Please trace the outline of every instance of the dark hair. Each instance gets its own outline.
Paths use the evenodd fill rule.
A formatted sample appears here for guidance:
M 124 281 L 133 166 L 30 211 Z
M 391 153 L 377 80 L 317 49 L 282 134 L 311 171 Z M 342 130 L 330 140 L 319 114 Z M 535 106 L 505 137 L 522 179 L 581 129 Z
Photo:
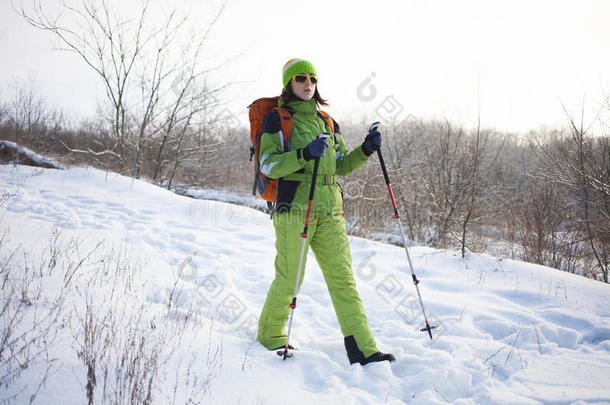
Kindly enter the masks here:
M 283 103 L 286 103 L 297 100 L 302 100 L 295 95 L 292 89 L 291 82 L 289 82 L 285 89 L 281 92 L 280 99 Z M 313 96 L 318 106 L 328 106 L 328 102 L 320 96 L 317 85 Z

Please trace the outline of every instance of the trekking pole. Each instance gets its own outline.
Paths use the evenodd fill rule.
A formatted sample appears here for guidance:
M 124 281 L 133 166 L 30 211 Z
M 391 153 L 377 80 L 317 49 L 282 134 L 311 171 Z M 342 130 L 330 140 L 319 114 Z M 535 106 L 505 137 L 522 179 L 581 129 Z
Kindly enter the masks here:
M 431 330 L 437 327 L 435 326 L 430 326 L 425 310 L 420 291 L 418 286 L 419 282 L 415 274 L 408 249 L 407 242 L 403 226 L 402 225 L 392 189 L 380 147 L 377 151 L 378 156 L 390 198 L 394 211 L 393 217 L 397 219 L 401 233 L 406 254 L 407 259 L 411 273 L 413 282 L 415 286 L 424 318 L 426 326 L 419 331 L 428 332 L 430 339 L 432 339 L 432 335 Z M 374 122 L 369 128 L 369 132 L 376 131 L 381 124 L 378 122 Z
M 300 235 L 302 238 L 302 242 L 297 274 L 293 297 L 291 304 L 289 305 L 291 309 L 288 328 L 287 341 L 284 350 L 280 350 L 276 353 L 280 356 L 283 356 L 283 360 L 289 357 L 293 357 L 293 355 L 288 353 L 289 343 L 294 312 L 296 306 L 298 289 L 302 268 L 302 264 L 305 250 L 306 242 L 308 235 L 309 222 L 312 206 L 320 158 L 318 156 L 315 160 L 311 186 L 310 189 L 308 205 L 304 227 L 303 231 Z M 321 133 L 318 138 L 327 139 L 331 136 L 327 133 Z

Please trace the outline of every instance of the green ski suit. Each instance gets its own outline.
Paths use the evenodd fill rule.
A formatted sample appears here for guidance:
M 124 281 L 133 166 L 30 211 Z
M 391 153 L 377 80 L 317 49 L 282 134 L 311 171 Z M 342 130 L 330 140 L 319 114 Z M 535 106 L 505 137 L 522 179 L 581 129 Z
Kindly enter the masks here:
M 270 287 L 259 321 L 257 340 L 270 350 L 284 346 L 287 338 L 284 327 L 288 319 L 296 281 L 300 251 L 303 239 L 300 235 L 304 225 L 315 160 L 306 161 L 302 156 L 302 150 L 322 132 L 330 133 L 330 129 L 317 114 L 316 103 L 314 99 L 307 101 L 293 101 L 284 106 L 292 113 L 293 129 L 288 150 L 284 153 L 278 113 L 271 113 L 265 119 L 261 140 L 260 159 L 261 170 L 268 178 L 279 179 L 278 205 L 273 220 L 276 238 L 275 278 Z M 335 136 L 328 139 L 329 147 L 320 160 L 305 253 L 310 245 L 323 273 L 345 341 L 348 357 L 369 356 L 379 351 L 369 328 L 367 318 L 356 288 L 351 266 L 351 254 L 346 231 L 341 192 L 335 176 L 344 176 L 363 166 L 369 160 L 360 147 L 348 152 L 341 135 L 337 134 L 338 147 L 335 149 Z M 300 283 L 302 283 L 306 258 L 304 253 Z M 339 132 L 337 124 L 335 131 Z

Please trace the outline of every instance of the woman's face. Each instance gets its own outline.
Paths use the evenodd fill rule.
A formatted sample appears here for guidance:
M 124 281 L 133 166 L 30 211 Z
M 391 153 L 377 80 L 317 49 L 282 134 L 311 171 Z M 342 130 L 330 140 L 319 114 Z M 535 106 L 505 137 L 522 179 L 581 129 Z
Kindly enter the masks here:
M 311 83 L 311 78 L 307 78 L 309 79 L 301 83 L 297 82 L 293 79 L 291 79 L 291 84 L 293 92 L 297 97 L 305 101 L 311 100 L 314 96 L 316 85 Z

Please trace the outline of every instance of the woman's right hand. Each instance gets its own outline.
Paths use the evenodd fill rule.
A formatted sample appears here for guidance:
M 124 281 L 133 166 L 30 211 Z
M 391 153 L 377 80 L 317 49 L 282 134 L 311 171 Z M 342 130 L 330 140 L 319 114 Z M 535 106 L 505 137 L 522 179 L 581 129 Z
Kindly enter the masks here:
M 312 159 L 317 158 L 324 156 L 325 150 L 330 146 L 327 140 L 323 138 L 317 138 L 309 143 L 303 150 L 303 158 L 308 161 Z

